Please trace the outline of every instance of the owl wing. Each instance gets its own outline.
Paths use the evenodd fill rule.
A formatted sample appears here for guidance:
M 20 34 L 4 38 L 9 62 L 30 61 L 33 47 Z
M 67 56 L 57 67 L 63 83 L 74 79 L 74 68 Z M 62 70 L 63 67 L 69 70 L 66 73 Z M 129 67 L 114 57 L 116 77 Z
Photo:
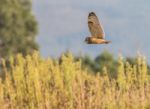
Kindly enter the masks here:
M 89 30 L 91 33 L 92 37 L 94 37 L 104 39 L 105 35 L 103 28 L 98 19 L 98 18 L 94 12 L 90 12 L 88 18 L 88 24 Z

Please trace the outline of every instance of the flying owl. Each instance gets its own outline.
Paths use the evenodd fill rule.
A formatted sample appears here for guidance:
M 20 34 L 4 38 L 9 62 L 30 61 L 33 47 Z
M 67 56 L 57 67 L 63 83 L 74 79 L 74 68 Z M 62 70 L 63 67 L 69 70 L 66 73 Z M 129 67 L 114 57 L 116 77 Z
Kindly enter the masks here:
M 98 19 L 98 18 L 94 12 L 90 12 L 88 16 L 88 24 L 89 30 L 91 34 L 91 37 L 86 37 L 85 42 L 88 44 L 107 44 L 111 42 L 112 41 L 108 41 L 104 39 L 105 35 L 103 28 L 101 24 Z

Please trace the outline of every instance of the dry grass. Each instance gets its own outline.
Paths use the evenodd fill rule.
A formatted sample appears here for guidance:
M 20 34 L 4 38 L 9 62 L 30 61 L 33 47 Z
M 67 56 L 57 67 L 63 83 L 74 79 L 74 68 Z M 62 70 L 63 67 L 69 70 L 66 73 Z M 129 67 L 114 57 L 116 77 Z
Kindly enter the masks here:
M 118 60 L 119 65 L 118 66 L 117 78 L 114 79 L 109 77 L 108 74 L 111 72 L 107 72 L 106 66 L 103 70 L 102 75 L 96 74 L 98 75 L 93 75 L 86 70 L 82 69 L 80 61 L 74 61 L 73 55 L 69 54 L 66 56 L 62 56 L 61 64 L 56 60 L 48 59 L 44 59 L 39 56 L 38 53 L 34 53 L 33 55 L 24 57 L 23 59 L 22 55 L 17 55 L 15 59 L 12 56 L 10 59 L 10 68 L 5 68 L 5 62 L 3 59 L 3 65 L 2 69 L 5 74 L 5 79 L 0 81 L 0 108 L 3 109 L 150 109 L 150 81 L 149 76 L 147 73 L 147 67 L 144 57 L 139 56 L 135 65 L 131 65 L 127 62 L 126 62 L 120 57 Z

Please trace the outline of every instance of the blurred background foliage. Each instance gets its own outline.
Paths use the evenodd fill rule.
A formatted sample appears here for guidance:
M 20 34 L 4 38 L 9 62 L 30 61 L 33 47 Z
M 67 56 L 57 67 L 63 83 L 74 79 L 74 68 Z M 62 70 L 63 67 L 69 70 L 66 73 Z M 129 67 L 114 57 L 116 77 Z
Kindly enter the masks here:
M 37 24 L 36 20 L 33 14 L 31 8 L 32 10 L 31 0 L 0 0 L 0 57 L 7 58 L 12 55 L 14 55 L 18 53 L 23 53 L 21 54 L 25 55 L 32 52 L 34 50 L 38 50 L 38 45 L 35 41 L 35 36 L 36 36 L 38 31 Z
M 101 71 L 102 72 L 104 67 L 110 68 L 108 69 L 110 73 L 111 72 L 109 76 L 114 77 L 112 78 L 116 78 L 116 75 L 118 63 L 118 59 L 113 56 L 113 54 L 108 51 L 104 50 L 103 52 L 96 57 L 95 58 L 91 58 L 91 57 L 87 55 L 83 56 L 79 56 L 75 58 L 78 60 L 80 60 L 81 59 L 83 67 L 84 68 L 88 69 L 90 71 L 95 72 L 99 72 L 101 75 Z M 127 61 L 132 66 L 136 64 L 138 60 L 137 60 L 139 56 L 138 54 L 136 57 L 126 57 L 124 60 L 125 63 Z M 148 73 L 150 73 L 150 67 L 147 62 L 148 68 Z

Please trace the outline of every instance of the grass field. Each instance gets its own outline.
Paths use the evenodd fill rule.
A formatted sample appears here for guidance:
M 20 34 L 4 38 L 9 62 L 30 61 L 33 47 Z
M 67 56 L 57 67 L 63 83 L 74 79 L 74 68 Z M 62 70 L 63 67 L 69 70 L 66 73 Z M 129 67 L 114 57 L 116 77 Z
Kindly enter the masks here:
M 103 72 L 98 73 L 91 72 L 87 69 L 82 67 L 81 61 L 75 61 L 73 56 L 70 54 L 61 56 L 61 61 L 49 59 L 45 59 L 39 56 L 37 52 L 32 55 L 26 56 L 25 58 L 19 54 L 15 58 L 11 57 L 9 67 L 6 67 L 5 60 L 2 61 L 3 64 L 1 69 L 3 73 L 3 77 L 0 81 L 0 109 L 150 109 L 150 77 L 148 74 L 146 61 L 144 57 L 139 56 L 135 65 L 131 65 L 127 62 L 121 57 L 118 58 L 118 65 L 117 77 L 113 78 L 109 76 L 111 72 L 107 72 L 109 68 L 105 67 L 103 68 Z

